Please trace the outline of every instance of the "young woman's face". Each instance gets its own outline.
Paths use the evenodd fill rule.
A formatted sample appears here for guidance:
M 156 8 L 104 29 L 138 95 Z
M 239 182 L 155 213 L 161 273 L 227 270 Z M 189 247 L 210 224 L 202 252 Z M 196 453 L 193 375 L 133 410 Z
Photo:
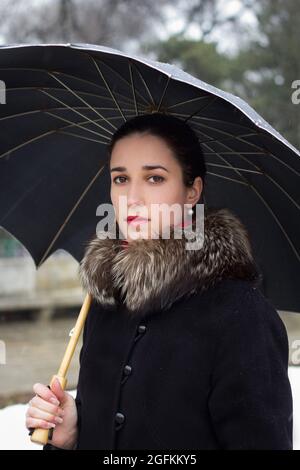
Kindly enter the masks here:
M 192 187 L 186 187 L 183 181 L 182 169 L 172 152 L 163 139 L 152 135 L 136 133 L 117 141 L 113 149 L 110 162 L 111 182 L 111 198 L 120 230 L 128 241 L 139 238 L 155 238 L 155 234 L 160 233 L 168 226 L 181 223 L 187 212 L 184 204 L 194 204 L 199 200 L 202 189 L 202 179 L 197 176 Z M 170 207 L 174 204 L 180 204 L 180 211 L 170 212 L 170 217 L 166 216 L 163 205 Z M 143 220 L 129 221 L 127 217 L 139 215 Z M 120 196 L 125 196 L 125 204 L 120 200 Z

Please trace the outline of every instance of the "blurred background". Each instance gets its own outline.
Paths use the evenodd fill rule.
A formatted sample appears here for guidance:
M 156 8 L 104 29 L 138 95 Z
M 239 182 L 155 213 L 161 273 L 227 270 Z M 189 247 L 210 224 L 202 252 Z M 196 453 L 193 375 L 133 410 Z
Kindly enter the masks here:
M 76 0 L 0 0 L 0 44 L 29 43 L 87 43 L 103 45 L 176 65 L 200 79 L 243 98 L 276 129 L 297 148 L 300 149 L 300 105 L 292 102 L 292 94 L 300 83 L 300 2 L 295 0 L 159 0 Z M 32 259 L 24 247 L 0 226 L 0 448 L 30 448 L 29 438 L 23 428 L 24 418 L 20 408 L 32 397 L 32 385 L 36 382 L 47 383 L 59 364 L 83 300 L 83 294 L 78 281 L 78 263 L 68 254 L 61 250 L 52 255 L 37 271 Z M 299 409 L 300 379 L 300 313 L 279 311 L 287 329 L 290 347 L 289 372 L 293 389 L 295 448 L 300 448 L 300 426 L 296 418 Z M 18 436 L 10 443 L 6 438 L 4 417 L 19 420 Z M 69 374 L 69 389 L 75 389 L 77 383 L 79 344 Z

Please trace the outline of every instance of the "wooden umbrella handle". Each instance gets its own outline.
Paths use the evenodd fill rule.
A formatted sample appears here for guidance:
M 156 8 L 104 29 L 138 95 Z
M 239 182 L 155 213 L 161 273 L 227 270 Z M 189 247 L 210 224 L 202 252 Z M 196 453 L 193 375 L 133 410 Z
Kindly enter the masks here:
M 66 377 L 68 369 L 70 364 L 77 344 L 82 330 L 84 326 L 85 321 L 90 308 L 92 298 L 90 294 L 87 294 L 84 301 L 82 306 L 70 339 L 65 352 L 60 366 L 57 374 L 53 376 L 50 382 L 50 388 L 52 388 L 53 383 L 56 378 L 58 379 L 60 383 L 63 390 L 66 388 L 67 381 Z M 49 431 L 51 430 L 40 428 L 36 428 L 31 436 L 31 441 L 35 443 L 43 445 L 47 444 L 49 437 Z

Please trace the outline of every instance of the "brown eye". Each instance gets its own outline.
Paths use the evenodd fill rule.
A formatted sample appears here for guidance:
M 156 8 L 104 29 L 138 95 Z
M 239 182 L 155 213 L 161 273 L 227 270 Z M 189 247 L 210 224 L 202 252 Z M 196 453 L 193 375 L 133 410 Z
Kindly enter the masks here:
M 154 181 L 154 185 L 155 184 L 159 183 L 165 180 L 165 178 L 161 176 L 157 175 L 154 175 L 152 176 L 148 179 L 152 178 L 156 178 L 156 181 Z
M 119 177 L 115 177 L 113 180 L 114 183 L 119 184 L 117 181 L 118 178 L 122 178 L 121 179 L 123 178 L 123 180 L 127 178 L 123 176 L 118 176 Z M 121 181 L 120 183 L 124 182 L 125 181 Z

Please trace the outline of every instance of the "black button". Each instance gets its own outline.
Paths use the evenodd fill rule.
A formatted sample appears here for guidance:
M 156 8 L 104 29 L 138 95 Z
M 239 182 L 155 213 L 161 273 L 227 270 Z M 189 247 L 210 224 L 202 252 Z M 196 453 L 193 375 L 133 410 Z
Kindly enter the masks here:
M 138 328 L 138 332 L 140 333 L 144 333 L 146 330 L 146 326 L 144 325 L 139 325 Z
M 116 423 L 121 424 L 125 421 L 125 417 L 122 413 L 118 412 L 117 414 L 116 412 L 115 419 Z
M 127 364 L 124 368 L 124 374 L 126 375 L 130 375 L 132 370 L 132 367 L 128 365 Z

